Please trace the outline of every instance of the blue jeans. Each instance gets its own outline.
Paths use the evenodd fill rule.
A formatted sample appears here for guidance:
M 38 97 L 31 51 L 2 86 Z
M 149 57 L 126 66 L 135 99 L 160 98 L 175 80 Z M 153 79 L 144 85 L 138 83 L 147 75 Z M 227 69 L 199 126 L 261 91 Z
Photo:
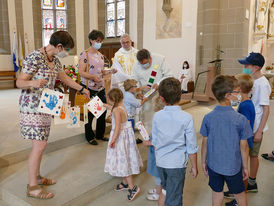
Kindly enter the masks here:
M 161 181 L 161 185 L 164 190 L 166 190 L 166 193 L 165 206 L 182 206 L 183 203 L 182 200 L 183 189 L 184 185 L 186 168 L 179 168 L 169 169 L 165 168 L 157 167 Z

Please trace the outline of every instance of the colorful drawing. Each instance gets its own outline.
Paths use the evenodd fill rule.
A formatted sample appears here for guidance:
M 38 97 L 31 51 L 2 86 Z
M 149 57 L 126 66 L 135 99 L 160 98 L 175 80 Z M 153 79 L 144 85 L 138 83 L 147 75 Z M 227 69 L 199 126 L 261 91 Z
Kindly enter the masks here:
M 147 98 L 151 95 L 156 91 L 155 89 L 151 89 L 146 93 L 145 92 L 144 97 Z
M 69 123 L 68 113 L 70 105 L 69 104 L 69 95 L 67 94 L 64 95 L 63 105 L 60 112 L 60 116 L 54 117 L 54 124 L 64 124 Z
M 56 6 L 59 7 L 65 7 L 65 0 L 56 0 Z
M 50 7 L 52 7 L 52 0 L 43 0 L 43 6 Z
M 89 111 L 96 117 L 94 118 L 98 118 L 107 110 L 105 109 L 107 108 L 103 107 L 103 103 L 99 97 L 97 96 L 96 96 L 92 99 L 91 99 L 87 106 Z
M 46 89 L 43 90 L 42 94 L 38 108 L 38 111 L 42 113 L 50 114 L 56 116 L 60 116 L 62 105 L 63 107 L 64 94 L 56 91 L 52 90 L 46 88 Z
M 80 108 L 78 107 L 71 107 L 69 110 L 69 125 L 68 123 L 67 128 L 76 128 L 80 127 Z
M 136 126 L 141 135 L 144 140 L 149 140 L 149 136 L 148 133 L 143 124 L 141 121 L 137 121 L 139 122 L 136 122 Z

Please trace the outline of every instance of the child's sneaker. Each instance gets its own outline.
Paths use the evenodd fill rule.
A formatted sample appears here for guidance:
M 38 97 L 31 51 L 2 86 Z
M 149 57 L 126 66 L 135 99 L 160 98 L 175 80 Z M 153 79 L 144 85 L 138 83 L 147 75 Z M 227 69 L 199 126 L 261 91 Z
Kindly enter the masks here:
M 225 203 L 225 206 L 238 206 L 238 205 L 235 199 L 229 202 Z
M 128 190 L 129 189 L 128 184 L 124 184 L 123 182 L 119 183 L 114 189 L 115 191 L 119 191 Z
M 154 189 L 149 189 L 147 193 L 150 194 L 155 194 L 156 192 L 156 188 L 152 188 Z
M 148 194 L 146 198 L 149 200 L 154 201 L 158 201 L 159 197 L 159 194 L 153 193 L 155 194 Z
M 232 194 L 228 191 L 226 191 L 225 193 L 224 191 L 224 196 L 225 198 L 234 199 L 234 194 Z
M 135 185 L 133 188 L 134 189 L 128 189 L 129 193 L 129 195 L 127 195 L 128 200 L 131 201 L 135 198 L 135 196 L 139 193 L 140 189 L 139 187 Z
M 247 188 L 247 192 L 257 193 L 258 191 L 257 183 L 253 184 L 255 185 L 248 184 Z

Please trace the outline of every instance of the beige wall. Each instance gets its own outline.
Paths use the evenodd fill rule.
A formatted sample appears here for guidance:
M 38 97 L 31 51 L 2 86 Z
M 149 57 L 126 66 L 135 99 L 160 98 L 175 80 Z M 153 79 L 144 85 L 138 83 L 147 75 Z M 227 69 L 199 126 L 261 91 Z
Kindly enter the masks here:
M 157 53 L 164 55 L 174 74 L 178 74 L 182 66 L 183 61 L 187 60 L 189 63 L 192 70 L 193 76 L 195 75 L 196 61 L 196 39 L 197 17 L 197 0 L 183 0 L 182 7 L 182 34 L 181 38 L 163 39 L 156 39 L 155 35 L 156 15 L 156 0 L 151 0 L 147 1 L 144 1 L 144 14 L 143 47 L 147 49 L 152 52 Z

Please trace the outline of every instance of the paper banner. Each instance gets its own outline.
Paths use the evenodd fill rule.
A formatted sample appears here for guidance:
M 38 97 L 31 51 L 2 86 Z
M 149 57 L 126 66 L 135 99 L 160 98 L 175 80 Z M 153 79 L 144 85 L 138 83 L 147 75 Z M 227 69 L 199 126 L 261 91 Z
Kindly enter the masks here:
M 80 127 L 80 108 L 78 107 L 70 107 L 69 111 L 68 115 L 69 113 L 69 125 L 68 123 L 67 128 L 76 128 Z
M 89 103 L 87 104 L 88 108 L 88 109 L 95 117 L 96 118 L 98 119 L 106 110 L 106 109 L 103 105 L 103 103 L 99 97 L 97 96 L 95 96 L 95 97 L 91 99 Z
M 61 109 L 60 116 L 55 116 L 54 119 L 54 124 L 65 124 L 69 123 L 69 118 L 68 116 L 70 104 L 69 103 L 69 96 L 68 94 L 64 94 L 64 96 L 63 105 Z
M 148 133 L 143 124 L 141 121 L 137 121 L 139 122 L 135 122 L 137 123 L 135 124 L 143 139 L 145 140 L 149 140 L 149 137 Z

